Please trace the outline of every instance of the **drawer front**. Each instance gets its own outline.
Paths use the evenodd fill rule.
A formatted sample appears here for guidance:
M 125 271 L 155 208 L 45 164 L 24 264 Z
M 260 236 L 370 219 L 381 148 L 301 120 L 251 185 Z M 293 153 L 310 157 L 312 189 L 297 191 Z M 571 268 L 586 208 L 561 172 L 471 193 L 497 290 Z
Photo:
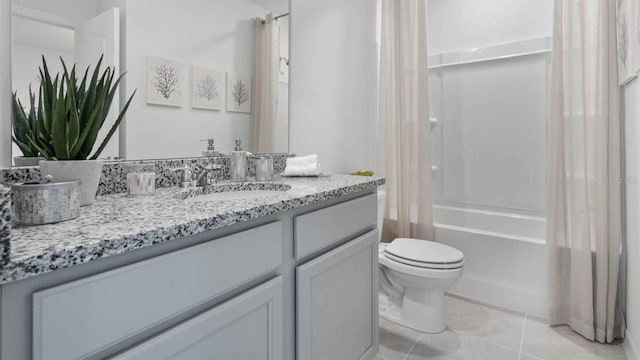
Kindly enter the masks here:
M 278 268 L 282 262 L 282 222 L 276 222 L 178 251 L 39 292 L 33 294 L 33 353 L 35 359 L 71 359 L 82 358 L 100 351 L 193 307 L 210 300 L 250 280 Z
M 282 277 L 278 277 L 195 317 L 115 357 L 118 360 L 206 359 L 231 359 L 258 360 L 281 359 L 283 355 L 283 308 Z
M 330 246 L 375 225 L 377 221 L 377 194 L 371 194 L 363 197 L 296 217 L 295 222 L 295 259 L 300 259 L 322 249 Z

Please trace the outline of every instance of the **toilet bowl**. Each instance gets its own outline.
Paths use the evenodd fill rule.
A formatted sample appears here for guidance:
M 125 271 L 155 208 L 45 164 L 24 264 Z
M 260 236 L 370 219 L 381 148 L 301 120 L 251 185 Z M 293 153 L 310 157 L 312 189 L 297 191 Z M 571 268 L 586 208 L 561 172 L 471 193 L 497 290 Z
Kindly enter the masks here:
M 399 301 L 381 301 L 380 316 L 386 319 L 425 333 L 439 333 L 446 329 L 444 306 L 444 292 L 456 283 L 463 274 L 464 256 L 460 251 L 452 247 L 431 241 L 405 238 L 398 238 L 387 244 L 381 243 L 379 247 L 380 280 L 381 298 L 398 297 Z M 379 207 L 384 205 L 384 193 L 379 193 Z M 379 217 L 379 225 L 383 221 Z

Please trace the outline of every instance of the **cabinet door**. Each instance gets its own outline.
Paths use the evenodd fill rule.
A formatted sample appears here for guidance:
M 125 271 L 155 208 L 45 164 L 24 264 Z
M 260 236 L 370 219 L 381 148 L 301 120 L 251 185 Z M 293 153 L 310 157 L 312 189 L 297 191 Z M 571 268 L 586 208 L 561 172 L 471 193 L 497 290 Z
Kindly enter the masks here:
M 195 307 L 210 301 L 243 284 L 278 269 L 282 263 L 282 222 L 274 222 L 173 252 L 34 293 L 33 298 L 33 354 L 35 359 L 68 359 L 87 358 Z
M 377 231 L 372 231 L 297 268 L 297 354 L 299 359 L 364 359 L 373 358 L 377 351 L 378 334 L 377 273 L 378 262 L 377 241 Z
M 187 360 L 196 359 L 281 359 L 283 350 L 283 329 L 282 278 L 278 277 L 228 301 L 115 357 L 115 359 L 183 359 Z

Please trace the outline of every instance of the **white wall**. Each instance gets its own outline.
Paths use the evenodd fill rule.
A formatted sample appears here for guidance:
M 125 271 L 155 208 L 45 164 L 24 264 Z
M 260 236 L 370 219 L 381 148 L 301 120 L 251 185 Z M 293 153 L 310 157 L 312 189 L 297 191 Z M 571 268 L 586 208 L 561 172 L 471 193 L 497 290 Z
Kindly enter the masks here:
M 625 112 L 625 136 L 626 198 L 626 229 L 627 287 L 626 291 L 627 317 L 627 336 L 625 340 L 625 345 L 631 356 L 631 360 L 640 360 L 640 237 L 640 191 L 640 145 L 640 89 L 640 81 L 636 78 L 626 86 L 624 90 Z
M 74 56 L 73 49 L 69 52 L 64 49 L 41 48 L 27 44 L 14 43 L 12 51 L 12 90 L 17 91 L 18 97 L 24 107 L 29 108 L 29 84 L 36 97 L 37 102 L 38 90 L 40 85 L 38 80 L 39 76 L 38 70 L 42 65 L 41 56 L 45 56 L 49 70 L 53 74 L 59 73 L 63 71 L 62 65 L 59 59 L 61 56 L 69 67 L 74 64 Z M 73 48 L 73 36 L 71 39 L 71 48 Z M 74 31 L 68 30 L 72 33 Z
M 73 50 L 73 30 L 53 25 L 45 24 L 31 20 L 13 16 L 13 40 L 11 56 L 11 90 L 17 93 L 21 103 L 29 111 L 29 84 L 34 93 L 37 101 L 39 84 L 38 79 L 38 70 L 42 65 L 42 55 L 46 58 L 49 71 L 54 74 L 62 72 L 62 65 L 59 60 L 61 56 L 69 67 L 74 63 L 75 56 Z M 15 143 L 11 142 L 11 155 L 16 156 L 21 156 L 22 152 Z M 24 27 L 38 27 L 37 32 L 31 36 L 20 36 L 26 32 Z
M 291 29 L 290 114 L 290 151 L 299 155 L 318 153 L 323 170 L 336 173 L 346 173 L 360 169 L 376 169 L 377 160 L 376 145 L 376 59 L 377 55 L 376 38 L 376 0 L 291 0 Z
M 167 0 L 136 0 L 126 2 L 126 66 L 127 74 L 126 91 L 129 95 L 135 88 L 139 90 L 127 114 L 126 133 L 126 157 L 130 159 L 199 156 L 206 145 L 199 141 L 210 137 L 215 138 L 217 150 L 225 152 L 231 151 L 235 137 L 243 138 L 244 149 L 250 150 L 251 138 L 251 115 L 219 111 L 196 110 L 191 108 L 190 83 L 191 65 L 195 64 L 232 72 L 249 75 L 253 74 L 254 17 L 264 17 L 266 10 L 247 0 L 188 0 L 179 2 Z M 147 55 L 167 58 L 183 64 L 183 107 L 177 108 L 146 104 Z
M 98 8 L 98 0 L 12 0 L 14 5 L 21 6 L 37 10 L 78 21 L 86 20 L 96 15 Z
M 427 0 L 429 20 L 428 28 L 429 36 L 429 50 L 431 54 L 448 52 L 458 50 L 467 50 L 490 45 L 529 39 L 550 36 L 552 32 L 552 18 L 553 0 Z

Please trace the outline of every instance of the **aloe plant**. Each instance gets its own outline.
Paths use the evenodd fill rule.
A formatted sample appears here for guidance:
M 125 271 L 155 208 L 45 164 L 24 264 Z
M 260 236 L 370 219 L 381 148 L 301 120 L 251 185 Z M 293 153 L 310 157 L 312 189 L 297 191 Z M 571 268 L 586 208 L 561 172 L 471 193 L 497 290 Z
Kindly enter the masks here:
M 42 59 L 43 65 L 39 70 L 41 79 L 38 104 L 36 109 L 34 97 L 31 93 L 31 106 L 32 110 L 26 118 L 28 122 L 35 118 L 35 129 L 30 132 L 25 132 L 30 147 L 35 148 L 46 160 L 76 160 L 97 159 L 119 126 L 135 94 L 135 90 L 128 100 L 110 130 L 97 149 L 92 153 L 100 130 L 104 124 L 108 114 L 118 86 L 124 74 L 118 77 L 114 83 L 115 73 L 115 68 L 108 67 L 100 76 L 100 68 L 104 57 L 101 57 L 90 78 L 88 77 L 90 68 L 88 66 L 81 80 L 77 78 L 75 64 L 69 72 L 65 62 L 61 59 L 63 70 L 62 75 L 58 74 L 53 79 L 49 71 L 44 55 Z
M 13 129 L 12 139 L 20 149 L 25 157 L 36 157 L 40 156 L 39 151 L 30 143 L 29 138 L 34 136 L 37 126 L 37 114 L 35 108 L 35 96 L 29 86 L 30 107 L 29 114 L 25 113 L 25 110 L 17 96 L 17 92 L 14 92 L 13 97 L 13 117 L 12 121 Z

